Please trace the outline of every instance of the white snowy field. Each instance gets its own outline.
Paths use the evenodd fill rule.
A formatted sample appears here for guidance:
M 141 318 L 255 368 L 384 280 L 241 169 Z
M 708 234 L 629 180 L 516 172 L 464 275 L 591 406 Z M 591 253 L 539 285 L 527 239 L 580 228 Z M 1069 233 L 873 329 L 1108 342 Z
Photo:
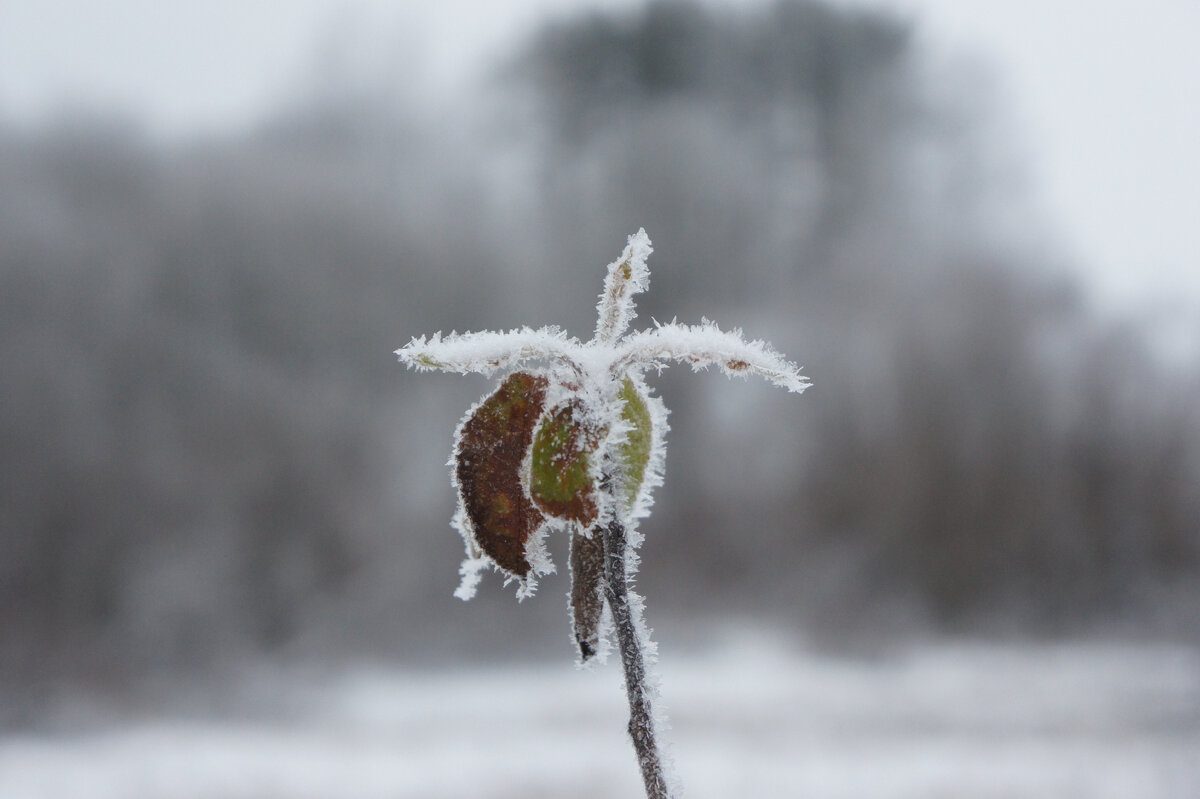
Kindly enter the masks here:
M 825 656 L 746 635 L 708 655 L 664 656 L 660 667 L 675 761 L 688 798 L 811 797 L 819 799 L 1194 799 L 1200 795 L 1200 650 L 1179 646 L 1088 643 L 1041 646 L 925 644 L 871 658 Z M 450 669 L 439 672 L 360 667 L 332 676 L 260 670 L 229 692 L 247 699 L 208 713 L 95 712 L 75 730 L 0 737 L 0 797 L 7 799 L 428 799 L 603 799 L 641 795 L 635 763 L 624 734 L 625 712 L 617 660 L 591 671 L 576 671 L 565 651 L 562 660 L 533 667 Z

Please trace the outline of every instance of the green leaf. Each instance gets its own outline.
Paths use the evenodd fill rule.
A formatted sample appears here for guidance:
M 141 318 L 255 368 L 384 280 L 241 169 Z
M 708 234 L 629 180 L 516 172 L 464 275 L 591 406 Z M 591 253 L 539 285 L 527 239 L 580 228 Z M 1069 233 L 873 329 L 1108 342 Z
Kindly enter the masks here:
M 503 571 L 524 579 L 532 568 L 526 556 L 526 544 L 546 519 L 526 497 L 521 481 L 521 467 L 533 436 L 535 426 L 543 411 L 548 379 L 517 371 L 511 375 L 489 396 L 480 403 L 461 426 L 455 454 L 455 471 L 462 506 L 469 521 L 475 542 Z
M 622 400 L 621 418 L 630 429 L 625 438 L 617 448 L 616 459 L 620 467 L 623 494 L 621 498 L 627 510 L 631 509 L 636 502 L 645 478 L 653 447 L 653 425 L 648 401 L 635 384 L 631 377 L 625 376 L 617 396 Z
M 587 415 L 582 401 L 576 397 L 559 405 L 544 416 L 533 438 L 530 468 L 530 494 L 539 509 L 554 518 L 586 525 L 592 523 L 599 516 L 591 460 L 602 439 L 601 433 L 583 421 Z

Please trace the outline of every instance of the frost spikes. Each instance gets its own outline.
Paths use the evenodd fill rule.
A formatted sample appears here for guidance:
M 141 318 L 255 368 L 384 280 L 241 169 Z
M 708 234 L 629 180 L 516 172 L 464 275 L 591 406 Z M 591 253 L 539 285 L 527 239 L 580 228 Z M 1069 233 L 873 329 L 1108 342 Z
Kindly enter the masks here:
M 534 428 L 544 408 L 548 379 L 517 371 L 510 376 L 463 422 L 455 454 L 456 474 L 461 503 L 475 542 L 483 552 L 505 572 L 524 580 L 532 568 L 526 556 L 527 543 L 546 520 L 527 497 L 520 481 L 521 466 L 534 434 Z
M 646 290 L 649 284 L 649 271 L 645 261 L 654 250 L 644 229 L 640 229 L 629 237 L 627 246 L 618 260 L 609 265 L 603 291 L 598 304 L 598 319 L 594 340 L 609 343 L 616 341 L 625 331 L 635 315 L 633 308 L 633 295 Z

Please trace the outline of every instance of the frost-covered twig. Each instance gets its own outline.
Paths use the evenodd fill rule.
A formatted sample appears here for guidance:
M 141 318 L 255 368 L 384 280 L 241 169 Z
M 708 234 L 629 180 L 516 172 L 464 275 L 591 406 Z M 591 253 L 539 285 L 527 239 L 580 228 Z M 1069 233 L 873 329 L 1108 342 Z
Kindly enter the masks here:
M 624 671 L 627 697 L 630 709 L 628 731 L 636 753 L 648 799 L 667 799 L 670 787 L 659 743 L 651 701 L 651 689 L 643 646 L 644 634 L 639 616 L 631 604 L 626 565 L 627 536 L 625 526 L 615 517 L 600 533 L 603 538 L 606 595 Z
M 571 353 L 579 347 L 579 340 L 567 338 L 566 334 L 554 327 L 545 327 L 534 330 L 528 327 L 503 333 L 488 331 L 450 334 L 444 337 L 438 332 L 427 341 L 425 337 L 416 338 L 397 353 L 401 361 L 420 371 L 437 370 L 458 372 L 462 374 L 479 373 L 490 376 L 502 369 L 514 367 L 526 362 L 552 359 L 572 365 Z
M 633 296 L 649 287 L 649 272 L 646 262 L 653 249 L 644 229 L 631 236 L 622 256 L 615 262 L 609 265 L 602 293 L 598 305 L 598 320 L 594 338 L 596 342 L 611 343 L 621 336 L 635 316 Z
M 650 799 L 668 799 L 672 790 L 651 705 L 653 687 L 647 668 L 655 650 L 642 621 L 641 600 L 630 588 L 641 538 L 635 520 L 648 514 L 652 489 L 662 482 L 667 410 L 646 384 L 642 373 L 676 360 L 699 370 L 715 365 L 728 375 L 757 375 L 797 393 L 809 385 L 797 368 L 763 341 L 746 341 L 740 330 L 722 331 L 707 319 L 694 326 L 673 323 L 626 335 L 635 313 L 633 297 L 650 285 L 646 261 L 653 249 L 644 229 L 638 231 L 608 271 L 600 299 L 595 336 L 585 344 L 554 327 L 416 337 L 396 354 L 411 369 L 506 375 L 497 388 L 472 408 L 456 430 L 452 476 L 460 501 L 452 523 L 463 537 L 467 552 L 456 597 L 471 599 L 484 569 L 491 567 L 518 583 L 518 599 L 534 593 L 537 577 L 554 569 L 543 541 L 552 529 L 571 534 L 572 624 L 580 663 L 587 663 L 605 651 L 606 631 L 615 635 L 623 664 L 631 715 L 629 729 Z
M 697 371 L 714 365 L 730 376 L 755 374 L 793 392 L 802 392 L 809 384 L 795 366 L 761 340 L 746 342 L 740 330 L 721 331 L 715 323 L 705 320 L 699 325 L 690 326 L 672 323 L 626 336 L 618 349 L 618 356 L 613 368 L 622 371 L 630 367 L 664 366 L 664 362 L 672 360 L 687 363 Z

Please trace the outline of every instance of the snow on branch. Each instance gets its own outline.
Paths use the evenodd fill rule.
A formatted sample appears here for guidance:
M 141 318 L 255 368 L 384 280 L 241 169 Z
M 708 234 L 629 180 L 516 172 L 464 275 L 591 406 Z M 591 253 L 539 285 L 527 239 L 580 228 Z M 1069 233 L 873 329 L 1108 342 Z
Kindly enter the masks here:
M 665 324 L 651 330 L 632 333 L 619 342 L 617 367 L 663 367 L 665 361 L 687 362 L 696 371 L 715 365 L 728 375 L 757 375 L 792 392 L 800 393 L 809 386 L 808 380 L 801 375 L 797 366 L 786 359 L 763 340 L 746 341 L 740 329 L 722 332 L 714 322 L 703 320 L 700 325 Z
M 598 305 L 598 319 L 594 340 L 604 343 L 613 342 L 623 334 L 635 316 L 633 295 L 647 290 L 649 283 L 649 270 L 645 262 L 654 250 L 644 228 L 629 237 L 627 245 L 619 259 L 608 266 L 607 274 Z
M 553 325 L 536 329 L 526 328 L 504 332 L 483 331 L 458 334 L 453 332 L 444 337 L 437 332 L 427 340 L 425 336 L 415 338 L 402 348 L 395 351 L 401 362 L 418 371 L 438 370 L 462 373 L 479 373 L 487 376 L 527 361 L 554 360 L 574 365 L 571 354 L 579 349 L 579 342 Z

